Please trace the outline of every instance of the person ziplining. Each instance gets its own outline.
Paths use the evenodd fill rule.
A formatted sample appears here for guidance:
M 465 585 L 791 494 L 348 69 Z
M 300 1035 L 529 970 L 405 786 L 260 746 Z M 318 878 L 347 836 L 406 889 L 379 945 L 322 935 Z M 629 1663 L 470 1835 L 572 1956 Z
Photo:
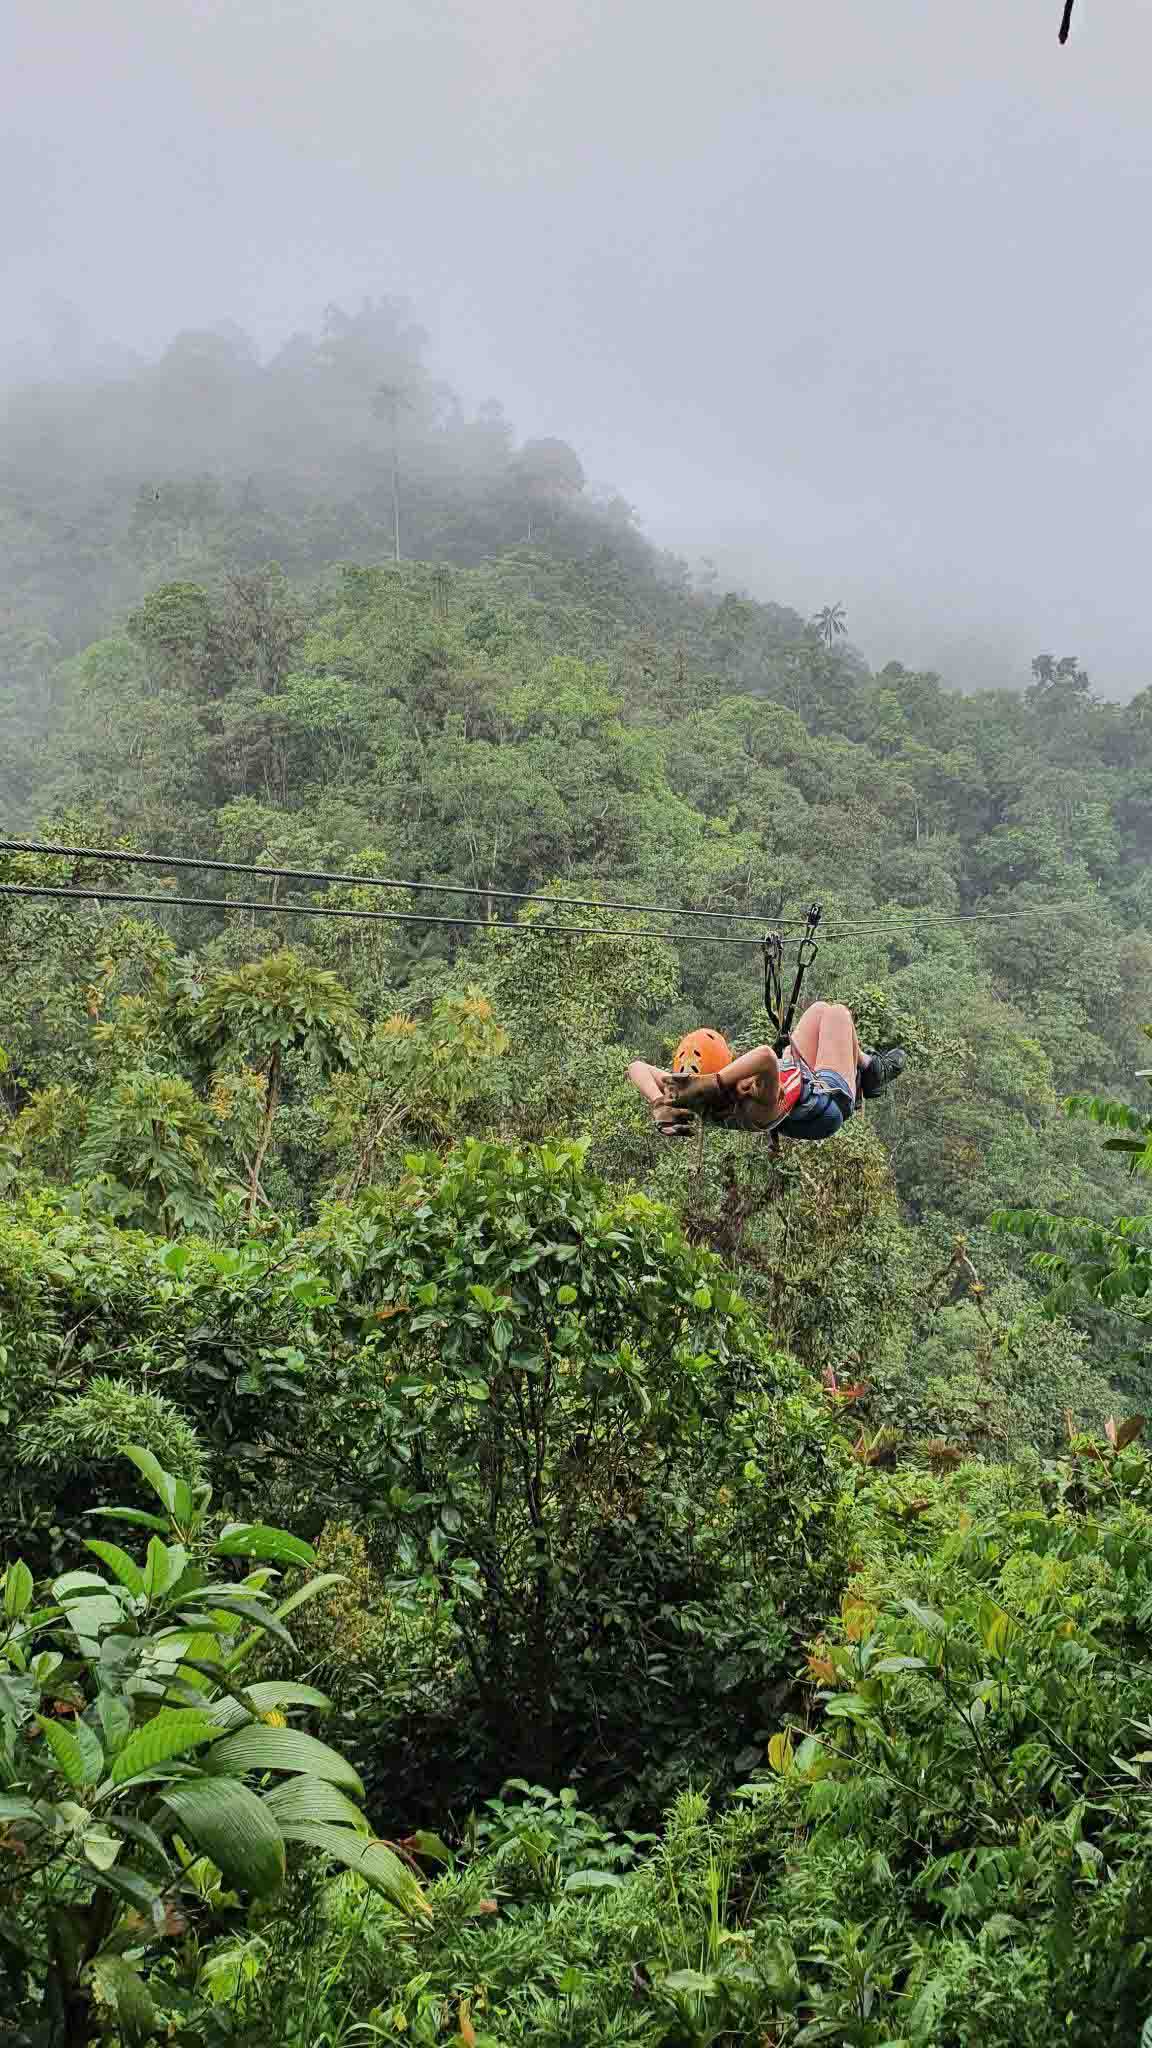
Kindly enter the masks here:
M 778 934 L 769 934 L 764 943 L 766 1009 L 777 1026 L 775 1045 L 763 1044 L 734 1057 L 723 1034 L 707 1026 L 687 1033 L 677 1046 L 670 1071 L 636 1059 L 628 1068 L 628 1079 L 650 1105 L 653 1121 L 664 1136 L 690 1138 L 696 1119 L 726 1129 L 816 1142 L 835 1135 L 866 1100 L 878 1098 L 899 1078 L 908 1061 L 902 1047 L 874 1053 L 861 1047 L 851 1010 L 843 1004 L 815 1001 L 793 1022 L 805 974 L 815 955 L 820 907 L 810 909 L 788 1007 L 784 1009 L 779 974 L 782 942 Z
M 637 1060 L 628 1069 L 628 1078 L 649 1103 L 656 1126 L 666 1137 L 690 1137 L 696 1116 L 713 1125 L 750 1133 L 776 1133 L 785 1138 L 817 1142 L 837 1133 L 865 1100 L 879 1097 L 903 1073 L 907 1056 L 901 1048 L 867 1054 L 860 1046 L 851 1011 L 841 1003 L 813 1002 L 796 1023 L 782 1056 L 765 1043 L 735 1057 L 719 1032 L 706 1028 L 687 1034 L 677 1048 L 671 1071 Z

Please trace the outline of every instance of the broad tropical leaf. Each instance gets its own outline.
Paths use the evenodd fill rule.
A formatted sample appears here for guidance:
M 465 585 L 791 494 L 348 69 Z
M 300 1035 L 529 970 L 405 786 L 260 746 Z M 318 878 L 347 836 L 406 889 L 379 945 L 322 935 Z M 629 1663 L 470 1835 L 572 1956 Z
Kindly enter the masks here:
M 431 1911 L 419 1882 L 385 1843 L 365 1838 L 346 1828 L 319 1823 L 297 1821 L 286 1824 L 283 1831 L 286 1840 L 305 1844 L 316 1849 L 329 1860 L 337 1861 L 356 1873 L 409 1916 L 428 1916 Z
M 169 1524 L 164 1518 L 146 1511 L 119 1507 L 94 1509 L 87 1512 L 94 1517 L 118 1521 L 135 1526 L 147 1528 L 163 1535 L 168 1532 Z
M 120 1955 L 103 1955 L 96 1958 L 91 1967 L 92 1986 L 98 2004 L 110 2008 L 115 2016 L 117 2032 L 125 2042 L 133 2044 L 145 2041 L 156 2029 L 158 2016 L 148 1990 L 137 1971 Z
M 10 1619 L 19 1617 L 26 1611 L 31 1601 L 34 1585 L 32 1573 L 22 1559 L 17 1559 L 8 1568 L 3 1577 L 4 1598 L 3 1603 L 4 1614 Z
M 85 1546 L 97 1556 L 134 1597 L 142 1597 L 145 1590 L 145 1575 L 133 1558 L 118 1545 L 97 1539 L 85 1539 Z
M 307 1775 L 294 1775 L 283 1780 L 263 1796 L 265 1805 L 272 1811 L 283 1830 L 296 1822 L 325 1823 L 351 1827 L 360 1834 L 369 1834 L 368 1823 L 361 1809 L 337 1786 L 326 1780 Z
M 284 1838 L 272 1814 L 252 1790 L 239 1782 L 197 1778 L 164 1788 L 164 1801 L 176 1817 L 180 1829 L 216 1864 L 227 1882 L 262 1897 L 274 1892 L 282 1881 L 285 1868 Z
M 240 1778 L 247 1772 L 289 1771 L 315 1776 L 344 1787 L 363 1798 L 363 1786 L 354 1768 L 331 1747 L 303 1731 L 287 1727 L 280 1728 L 258 1723 L 250 1723 L 215 1742 L 204 1760 L 205 1768 L 214 1773 Z
M 274 1610 L 263 1600 L 254 1594 L 246 1598 L 238 1592 L 226 1593 L 218 1587 L 205 1587 L 181 1597 L 204 1602 L 212 1611 L 212 1615 L 237 1616 L 255 1628 L 271 1635 L 289 1649 L 294 1651 L 296 1646 L 288 1632 L 281 1624 Z M 195 1617 L 182 1617 L 191 1620 Z
M 193 1709 L 164 1708 L 129 1738 L 115 1759 L 110 1773 L 113 1784 L 122 1784 L 138 1774 L 152 1770 L 158 1764 L 187 1754 L 218 1734 L 218 1725 L 209 1714 Z
M 35 1711 L 40 1699 L 40 1685 L 35 1679 L 23 1676 L 14 1676 L 0 1669 L 0 1717 L 18 1724 L 24 1721 Z
M 124 1453 L 138 1469 L 171 1515 L 175 1512 L 178 1482 L 162 1468 L 157 1458 L 147 1448 L 134 1445 L 124 1445 Z
M 70 1785 L 79 1789 L 85 1782 L 85 1767 L 83 1753 L 75 1735 L 61 1723 L 37 1714 L 36 1720 L 44 1739 L 51 1751 L 59 1769 Z
M 335 1585 L 344 1583 L 346 1574 L 331 1572 L 320 1575 L 295 1591 L 276 1607 L 275 1612 L 278 1619 L 282 1621 L 298 1608 Z
M 8 1794 L 2 1794 L 0 1798 L 0 1824 L 6 1825 L 14 1821 L 25 1822 L 32 1822 L 44 1825 L 43 1817 L 27 1797 Z
M 226 1557 L 249 1557 L 270 1563 L 315 1566 L 316 1554 L 311 1545 L 285 1531 L 264 1524 L 235 1524 L 225 1527 L 214 1547 L 215 1554 Z
M 100 1594 L 70 1596 L 64 1602 L 68 1623 L 83 1655 L 92 1656 L 98 1654 L 101 1636 L 119 1628 L 123 1622 L 124 1616 L 121 1603 L 111 1591 Z
M 211 1711 L 221 1730 L 229 1731 L 267 1712 L 288 1707 L 308 1707 L 321 1711 L 329 1710 L 331 1702 L 325 1694 L 309 1686 L 269 1681 L 257 1683 L 244 1689 L 243 1699 L 251 1702 L 254 1714 L 248 1711 L 240 1698 L 228 1697 L 212 1702 Z
M 188 1565 L 188 1553 L 181 1544 L 167 1545 L 154 1536 L 149 1540 L 143 1577 L 145 1595 L 151 1600 L 156 1600 L 177 1585 Z
M 90 1786 L 97 1784 L 103 1776 L 105 1768 L 105 1756 L 103 1744 L 95 1727 L 83 1718 L 76 1718 L 71 1725 L 71 1730 L 79 1746 L 84 1770 L 83 1784 Z

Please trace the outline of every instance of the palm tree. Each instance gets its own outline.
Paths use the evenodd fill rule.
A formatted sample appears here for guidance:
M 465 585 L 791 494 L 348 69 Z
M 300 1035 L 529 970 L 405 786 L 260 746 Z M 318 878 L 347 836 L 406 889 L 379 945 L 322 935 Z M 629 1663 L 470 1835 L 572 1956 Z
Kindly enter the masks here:
M 387 419 L 390 428 L 391 486 L 393 524 L 394 559 L 398 564 L 401 558 L 398 456 L 398 421 L 400 408 L 407 405 L 409 401 L 403 388 L 396 383 L 381 383 L 376 390 L 373 407 L 378 416 Z
M 844 634 L 846 630 L 844 605 L 838 603 L 823 608 L 810 619 L 810 624 L 827 647 L 831 648 L 836 637 Z

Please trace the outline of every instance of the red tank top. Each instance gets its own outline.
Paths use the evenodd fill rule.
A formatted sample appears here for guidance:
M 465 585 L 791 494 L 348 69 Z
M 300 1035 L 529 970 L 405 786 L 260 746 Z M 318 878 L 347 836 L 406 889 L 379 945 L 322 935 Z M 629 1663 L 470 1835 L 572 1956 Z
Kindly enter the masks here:
M 798 1104 L 804 1089 L 804 1075 L 794 1056 L 790 1053 L 780 1061 L 778 1086 L 779 1090 L 777 1123 L 782 1122 Z

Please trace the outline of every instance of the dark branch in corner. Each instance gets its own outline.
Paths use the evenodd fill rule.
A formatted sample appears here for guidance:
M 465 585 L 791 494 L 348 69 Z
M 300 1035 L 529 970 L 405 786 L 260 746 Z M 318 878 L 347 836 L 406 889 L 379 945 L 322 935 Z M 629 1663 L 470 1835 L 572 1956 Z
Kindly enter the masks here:
M 1059 36 L 1059 41 L 1062 46 L 1067 42 L 1069 36 L 1074 0 L 1065 0 Z

